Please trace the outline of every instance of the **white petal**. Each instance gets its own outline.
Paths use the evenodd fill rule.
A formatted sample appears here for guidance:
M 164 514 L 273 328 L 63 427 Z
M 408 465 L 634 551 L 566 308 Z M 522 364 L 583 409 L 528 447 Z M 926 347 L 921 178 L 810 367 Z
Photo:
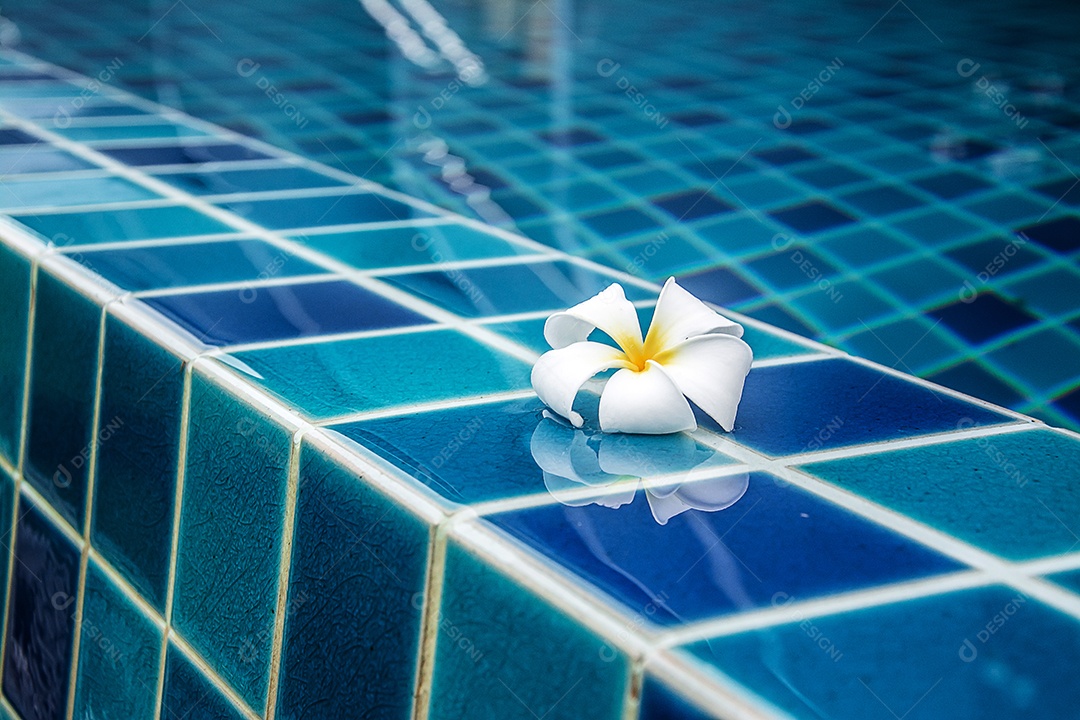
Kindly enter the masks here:
M 636 310 L 626 298 L 622 287 L 618 284 L 612 284 L 599 294 L 565 311 L 552 314 L 545 323 L 545 338 L 551 347 L 557 349 L 586 340 L 595 328 L 607 333 L 626 353 L 636 353 L 642 345 L 641 329 Z
M 690 338 L 670 348 L 656 359 L 670 376 L 680 391 L 712 418 L 727 432 L 732 430 L 745 379 L 752 363 L 753 353 L 749 346 L 739 338 L 724 334 L 713 334 Z
M 605 344 L 590 342 L 578 342 L 562 348 L 549 351 L 539 358 L 532 369 L 531 380 L 533 388 L 541 400 L 558 414 L 570 420 L 575 427 L 581 427 L 584 421 L 580 415 L 572 410 L 574 400 L 582 385 L 599 372 L 616 367 L 631 367 L 622 350 Z
M 663 434 L 697 429 L 696 421 L 688 403 L 672 380 L 658 364 L 649 360 L 644 371 L 624 369 L 617 372 L 608 380 L 601 396 L 599 411 L 601 429 L 606 432 L 616 432 L 650 434 Z
M 674 486 L 676 492 L 665 492 L 660 489 L 646 489 L 646 497 L 654 518 L 661 525 L 666 525 L 670 519 L 690 509 L 712 512 L 726 509 L 740 500 L 748 488 L 749 482 L 749 473 L 741 473 L 737 475 Z
M 674 278 L 669 278 L 661 290 L 645 342 L 648 355 L 652 356 L 686 339 L 706 334 L 719 333 L 741 338 L 743 333 L 742 326 L 720 315 L 675 282 Z

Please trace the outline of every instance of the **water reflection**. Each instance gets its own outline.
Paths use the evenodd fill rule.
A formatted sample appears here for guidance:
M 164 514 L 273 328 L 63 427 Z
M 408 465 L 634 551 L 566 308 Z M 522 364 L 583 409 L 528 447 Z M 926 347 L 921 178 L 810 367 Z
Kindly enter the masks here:
M 654 520 L 661 525 L 688 510 L 715 512 L 729 508 L 741 499 L 749 486 L 749 474 L 742 470 L 709 480 L 731 462 L 728 458 L 682 433 L 663 436 L 634 436 L 577 429 L 546 411 L 544 417 L 533 432 L 530 447 L 534 460 L 543 472 L 545 486 L 551 495 L 567 507 L 581 507 L 593 504 L 615 509 L 632 502 L 641 485 Z

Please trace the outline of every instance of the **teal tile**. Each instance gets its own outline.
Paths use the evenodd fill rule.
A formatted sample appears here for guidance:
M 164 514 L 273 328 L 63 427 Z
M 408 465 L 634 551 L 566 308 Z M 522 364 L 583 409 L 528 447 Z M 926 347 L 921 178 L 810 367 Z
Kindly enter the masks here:
M 463 225 L 447 224 L 415 227 L 403 227 L 365 230 L 337 233 L 294 236 L 293 239 L 359 269 L 365 269 L 434 264 L 528 254 L 533 252 L 522 246 L 513 244 L 497 236 Z
M 1004 368 L 1014 376 L 1038 388 L 1050 388 L 1076 381 L 1080 376 L 1080 343 L 1074 338 L 1074 334 L 1063 328 L 1051 327 L 1023 337 L 1010 340 L 1006 345 L 987 354 L 987 358 Z
M 3 340 L 0 344 L 0 394 L 0 455 L 13 466 L 17 464 L 22 421 L 23 397 L 30 302 L 31 268 L 29 259 L 18 253 L 12 248 L 0 243 L 0 336 Z
M 145 240 L 181 236 L 193 236 L 231 232 L 235 229 L 185 206 L 166 206 L 123 210 L 105 210 L 37 215 L 23 215 L 13 214 L 13 218 L 56 245 L 62 247 L 132 240 Z
M 909 246 L 887 233 L 873 227 L 856 227 L 857 228 L 843 230 L 830 237 L 817 242 L 815 247 L 827 250 L 852 268 L 862 268 L 903 257 L 911 251 Z
M 820 280 L 817 286 L 788 301 L 789 305 L 815 321 L 831 335 L 845 329 L 862 328 L 864 323 L 870 324 L 894 311 L 894 306 L 882 298 L 869 284 L 860 279 L 834 278 L 830 280 Z
M 771 250 L 773 239 L 781 230 L 779 226 L 773 225 L 764 220 L 760 221 L 747 214 L 742 214 L 732 217 L 727 217 L 708 224 L 700 224 L 696 226 L 696 233 L 717 248 L 731 255 L 741 255 L 747 253 L 759 253 L 764 250 Z
M 1073 267 L 1063 267 L 1050 267 L 1028 276 L 1002 284 L 1008 295 L 1021 301 L 1027 307 L 1047 315 L 1070 313 L 1077 309 L 1075 294 L 1062 290 L 1071 287 L 1080 287 L 1080 273 Z
M 1009 587 L 992 586 L 820 617 L 807 617 L 791 623 L 704 641 L 688 647 L 692 654 L 796 719 L 843 718 L 930 720 L 941 718 L 1001 719 L 1022 717 L 1071 718 L 1080 704 L 1080 686 L 1075 681 L 1074 649 L 1080 642 L 1080 623 Z
M 959 293 L 964 287 L 964 281 L 968 279 L 965 275 L 934 259 L 928 258 L 917 258 L 874 273 L 867 277 L 871 282 L 890 291 L 903 301 L 916 307 L 934 298 L 947 296 L 951 299 L 959 297 Z
M 57 179 L 6 179 L 0 186 L 0 210 L 15 210 L 32 207 L 54 207 L 154 199 L 159 195 L 119 176 L 99 178 Z
M 523 718 L 613 720 L 621 718 L 629 668 L 628 658 L 581 624 L 580 620 L 563 613 L 453 541 L 448 545 L 431 696 L 431 717 L 486 719 Z
M 235 358 L 257 374 L 255 380 L 314 418 L 327 418 L 348 413 L 469 396 L 530 388 L 529 364 L 490 348 L 456 331 L 439 330 L 427 332 L 286 347 L 238 353 Z
M 118 589 L 95 561 L 91 560 L 88 565 L 84 594 L 77 681 L 75 693 L 75 718 L 123 718 L 133 720 L 154 718 L 157 704 L 157 688 L 163 632 Z
M 150 339 L 112 313 L 106 319 L 98 433 L 99 443 L 91 537 L 94 545 L 159 612 L 164 608 L 173 526 L 183 398 L 183 359 Z
M 102 309 L 99 305 L 42 268 L 38 272 L 29 404 L 25 473 L 27 480 L 76 528 L 83 528 L 89 459 L 94 442 L 93 420 Z
M 192 377 L 190 425 L 180 525 L 172 622 L 180 633 L 250 705 L 261 707 L 266 701 L 278 585 L 292 431 L 196 369 Z
M 1049 576 L 1050 579 L 1066 587 L 1076 593 L 1080 594 L 1080 570 L 1074 570 Z
M 167 653 L 160 717 L 164 720 L 244 720 L 245 717 L 197 667 L 174 645 L 170 643 Z
M 1059 432 L 1036 429 L 805 465 L 804 471 L 981 548 L 1012 560 L 1022 560 L 1072 551 L 1080 543 L 1080 486 L 1073 480 L 1080 460 L 1080 441 Z M 962 420 L 960 427 L 972 426 Z
M 911 317 L 897 320 L 871 328 L 864 328 L 847 338 L 842 344 L 845 349 L 858 356 L 870 359 L 901 371 L 910 373 L 949 360 L 955 354 L 955 347 L 944 339 L 942 335 L 931 332 L 932 323 L 921 317 Z
M 7 588 L 11 548 L 13 541 L 13 518 L 15 490 L 14 479 L 0 468 L 0 587 Z M 6 613 L 8 598 L 6 593 L 0 591 L 0 628 L 6 623 Z
M 406 720 L 411 717 L 420 645 L 421 621 L 431 528 L 428 523 L 406 511 L 322 449 L 305 442 L 302 452 L 288 600 L 283 642 L 277 711 L 279 717 L 333 720 L 348 717 L 363 707 L 363 717 Z
M 140 139 L 206 136 L 206 132 L 189 126 L 166 123 L 152 123 L 132 125 L 104 125 L 73 127 L 57 129 L 58 133 L 72 140 L 83 142 L 101 141 L 125 139 Z
M 660 233 L 651 235 L 620 245 L 621 251 L 629 260 L 613 267 L 629 274 L 661 282 L 670 276 L 709 263 L 710 256 L 678 233 Z

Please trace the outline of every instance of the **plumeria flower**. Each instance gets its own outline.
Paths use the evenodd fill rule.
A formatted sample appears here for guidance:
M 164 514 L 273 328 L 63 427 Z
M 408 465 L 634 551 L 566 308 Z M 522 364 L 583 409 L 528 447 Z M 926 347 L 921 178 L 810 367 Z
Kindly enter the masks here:
M 670 278 L 661 290 L 647 335 L 643 338 L 637 312 L 619 284 L 613 284 L 594 297 L 546 319 L 544 337 L 553 349 L 542 355 L 533 367 L 531 383 L 542 402 L 580 428 L 585 420 L 572 408 L 578 392 L 589 379 L 605 370 L 618 369 L 605 383 L 599 403 L 599 423 L 604 432 L 661 434 L 695 430 L 698 424 L 687 398 L 725 429 L 732 430 L 745 379 L 752 363 L 752 350 L 741 338 L 744 328 L 712 310 Z M 618 346 L 587 340 L 597 329 L 607 334 Z

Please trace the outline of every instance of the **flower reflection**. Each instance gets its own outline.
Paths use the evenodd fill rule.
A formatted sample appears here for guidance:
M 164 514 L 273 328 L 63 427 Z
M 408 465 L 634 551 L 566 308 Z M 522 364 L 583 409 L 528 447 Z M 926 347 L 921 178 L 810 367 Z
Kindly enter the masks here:
M 594 504 L 615 509 L 632 502 L 644 480 L 644 493 L 654 519 L 660 526 L 689 509 L 714 512 L 729 508 L 741 499 L 749 486 L 749 474 L 743 470 L 717 477 L 729 465 L 727 458 L 684 434 L 645 436 L 616 435 L 576 429 L 551 412 L 546 412 L 531 437 L 531 452 L 536 463 L 542 469 L 546 488 L 563 506 L 578 507 Z

